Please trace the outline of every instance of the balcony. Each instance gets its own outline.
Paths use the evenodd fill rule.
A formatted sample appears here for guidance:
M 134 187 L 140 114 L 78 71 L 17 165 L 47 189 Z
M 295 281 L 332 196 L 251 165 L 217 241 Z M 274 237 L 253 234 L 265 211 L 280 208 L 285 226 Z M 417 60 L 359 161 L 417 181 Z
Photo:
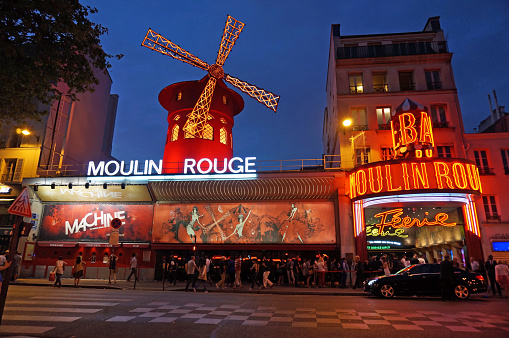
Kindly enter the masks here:
M 390 123 L 386 123 L 388 124 L 379 124 L 378 126 L 378 130 L 391 130 L 391 126 Z
M 442 122 L 433 122 L 433 128 L 448 128 L 448 122 L 446 121 Z
M 366 125 L 355 125 L 352 127 L 352 131 L 366 131 L 368 130 L 368 126 Z
M 479 173 L 481 175 L 495 175 L 494 170 L 493 168 L 485 167 L 478 167 Z
M 427 82 L 427 89 L 430 90 L 434 90 L 441 89 L 443 88 L 442 83 L 443 82 Z
M 486 221 L 489 222 L 501 222 L 501 216 L 497 214 L 486 214 Z
M 400 91 L 411 91 L 415 90 L 415 83 L 410 83 L 406 82 L 408 83 L 400 83 Z
M 373 85 L 373 88 L 374 92 L 388 92 L 388 84 L 381 84 L 377 85 Z
M 438 41 L 436 42 L 421 42 L 405 43 L 382 45 L 367 46 L 347 47 L 339 47 L 337 50 L 337 59 L 351 59 L 362 58 L 385 57 L 405 56 L 414 55 L 434 54 L 443 53 L 448 53 L 447 41 Z

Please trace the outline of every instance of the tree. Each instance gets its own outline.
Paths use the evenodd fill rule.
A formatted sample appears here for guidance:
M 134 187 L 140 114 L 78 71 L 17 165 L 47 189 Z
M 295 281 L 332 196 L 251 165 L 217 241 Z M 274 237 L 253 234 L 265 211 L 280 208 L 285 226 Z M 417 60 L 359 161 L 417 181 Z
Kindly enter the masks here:
M 75 101 L 77 93 L 95 90 L 94 86 L 99 82 L 94 73 L 94 68 L 105 71 L 111 66 L 107 60 L 113 56 L 104 52 L 100 43 L 100 36 L 107 33 L 106 28 L 87 19 L 89 15 L 97 12 L 96 8 L 81 5 L 78 0 L 0 0 L 0 122 L 21 122 L 30 119 L 38 120 L 48 112 L 49 105 L 63 94 Z M 63 93 L 56 89 L 56 84 L 64 82 L 69 88 Z

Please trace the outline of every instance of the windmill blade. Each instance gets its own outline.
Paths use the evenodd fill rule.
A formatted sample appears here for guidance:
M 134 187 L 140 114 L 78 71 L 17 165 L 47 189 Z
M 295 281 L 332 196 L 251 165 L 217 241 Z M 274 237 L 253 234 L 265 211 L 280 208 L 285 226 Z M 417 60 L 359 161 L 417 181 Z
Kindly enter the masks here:
M 235 42 L 245 25 L 241 22 L 228 15 L 224 30 L 222 39 L 216 62 L 217 65 L 222 66 L 229 54 Z
M 264 90 L 248 83 L 226 74 L 225 76 L 225 80 L 234 86 L 266 106 L 275 112 L 277 111 L 278 102 L 280 97 Z
M 196 67 L 200 68 L 204 70 L 208 70 L 209 66 L 208 64 L 197 57 L 193 55 L 159 34 L 150 29 L 149 29 L 141 45 L 153 50 L 172 57 L 176 59 L 192 65 Z
M 213 77 L 209 77 L 209 79 L 204 89 L 192 111 L 188 116 L 188 118 L 183 128 L 185 134 L 184 138 L 200 138 L 211 139 L 212 135 L 208 135 L 207 124 L 209 113 L 211 101 L 216 83 L 217 80 Z

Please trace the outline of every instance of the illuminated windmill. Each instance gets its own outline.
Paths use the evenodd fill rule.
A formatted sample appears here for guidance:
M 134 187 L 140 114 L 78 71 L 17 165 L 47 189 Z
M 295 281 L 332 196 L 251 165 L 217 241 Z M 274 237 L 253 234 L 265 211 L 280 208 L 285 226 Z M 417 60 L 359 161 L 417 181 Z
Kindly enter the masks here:
M 159 102 L 169 111 L 168 118 L 169 125 L 164 157 L 164 164 L 165 172 L 178 172 L 181 166 L 175 167 L 176 162 L 182 163 L 185 158 L 228 158 L 233 156 L 231 130 L 233 126 L 233 116 L 241 112 L 244 106 L 242 98 L 236 93 L 225 86 L 224 80 L 276 112 L 279 96 L 234 77 L 224 73 L 223 68 L 224 63 L 243 28 L 244 24 L 228 15 L 217 58 L 215 64 L 210 65 L 190 53 L 154 31 L 149 29 L 142 43 L 146 47 L 207 71 L 207 76 L 199 81 L 177 83 L 169 86 L 162 90 L 159 96 Z M 196 89 L 200 88 L 201 94 L 196 98 Z M 180 119 L 184 113 L 185 119 Z

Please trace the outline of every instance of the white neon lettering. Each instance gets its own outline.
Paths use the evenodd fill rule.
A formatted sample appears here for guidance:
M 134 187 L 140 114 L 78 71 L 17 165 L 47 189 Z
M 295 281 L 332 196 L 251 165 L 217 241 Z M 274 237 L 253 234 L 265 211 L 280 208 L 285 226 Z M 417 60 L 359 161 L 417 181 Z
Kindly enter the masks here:
M 100 161 L 96 167 L 93 161 L 89 161 L 88 171 L 87 175 L 89 176 L 93 175 L 94 176 L 103 176 L 104 172 L 104 161 Z
M 212 162 L 211 160 L 207 158 L 204 158 L 199 161 L 198 161 L 197 165 L 197 169 L 199 173 L 203 174 L 207 174 L 212 170 L 213 166 Z M 203 170 L 201 169 L 201 165 L 203 162 L 207 162 L 208 164 L 208 168 L 207 170 Z
M 112 160 L 112 161 L 107 162 L 105 166 L 104 170 L 106 174 L 107 175 L 112 176 L 116 175 L 119 171 L 120 170 L 120 166 L 118 162 Z M 114 164 L 115 168 L 115 169 L 113 172 L 109 171 L 109 168 L 111 164 Z
M 135 162 L 134 171 L 134 175 L 143 175 L 143 172 L 138 172 L 138 166 L 139 164 L 137 159 Z
M 152 169 L 154 170 L 156 174 L 162 174 L 162 167 L 163 161 L 161 160 L 159 160 L 159 164 L 157 166 L 153 160 L 150 160 L 149 163 L 149 172 L 150 176 L 152 173 Z
M 218 174 L 220 174 L 225 173 L 228 167 L 227 164 L 227 158 L 224 158 L 223 163 L 223 168 L 221 172 L 217 167 L 217 164 L 218 160 L 216 157 L 214 160 L 214 166 L 213 171 Z
M 241 163 L 243 163 L 243 161 L 242 159 L 238 157 L 234 157 L 229 161 L 228 168 L 232 173 L 243 173 L 244 171 L 244 167 L 241 165 L 240 164 L 237 170 L 234 170 L 232 166 L 233 166 L 234 161 L 238 161 Z
M 124 171 L 125 163 L 124 161 L 121 161 L 120 169 L 120 173 L 123 175 L 127 175 L 125 176 L 131 175 L 131 174 L 133 171 L 133 162 L 131 159 L 129 167 L 129 171 L 127 172 Z
M 188 168 L 191 172 L 191 173 L 195 174 L 194 166 L 196 165 L 196 160 L 192 159 L 185 159 L 184 166 L 184 174 L 188 174 L 187 173 Z
M 245 160 L 245 173 L 252 173 L 256 172 L 256 170 L 255 168 L 251 169 L 248 168 L 252 166 L 254 167 L 256 165 L 250 161 L 256 161 L 256 157 L 246 157 Z

